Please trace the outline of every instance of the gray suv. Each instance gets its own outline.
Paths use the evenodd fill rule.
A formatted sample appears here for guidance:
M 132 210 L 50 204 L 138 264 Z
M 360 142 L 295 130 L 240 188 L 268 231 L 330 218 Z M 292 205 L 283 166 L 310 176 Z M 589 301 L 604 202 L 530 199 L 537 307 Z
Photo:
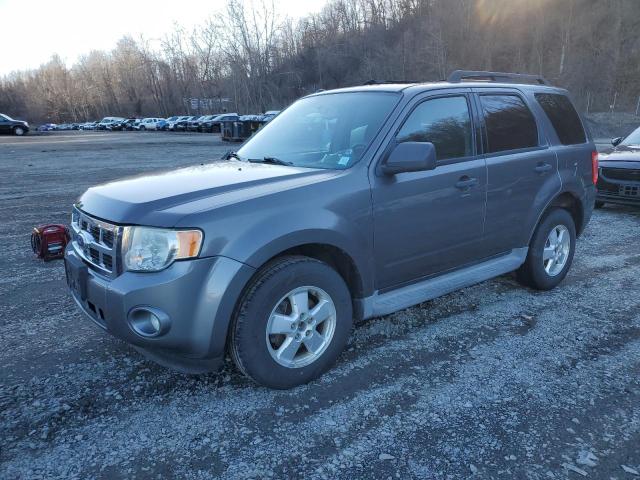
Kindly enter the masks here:
M 538 77 L 502 73 L 456 71 L 447 82 L 416 84 L 377 84 L 319 92 L 296 101 L 223 161 L 106 184 L 87 189 L 72 210 L 72 239 L 65 258 L 68 283 L 77 305 L 99 326 L 127 342 L 158 363 L 188 372 L 212 371 L 228 352 L 240 371 L 262 385 L 287 389 L 318 377 L 334 363 L 347 343 L 354 321 L 388 314 L 513 270 L 522 285 L 547 291 L 561 282 L 570 267 L 577 238 L 592 216 L 598 167 L 595 147 L 566 93 Z

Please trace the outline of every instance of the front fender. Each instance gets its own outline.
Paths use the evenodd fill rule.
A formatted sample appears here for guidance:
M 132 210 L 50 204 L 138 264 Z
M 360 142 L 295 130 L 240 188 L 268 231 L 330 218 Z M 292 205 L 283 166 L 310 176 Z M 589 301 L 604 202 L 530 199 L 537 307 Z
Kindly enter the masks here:
M 361 277 L 365 293 L 373 291 L 370 257 L 367 253 L 371 251 L 370 238 L 369 227 L 361 228 L 347 219 L 329 210 L 315 210 L 308 215 L 296 221 L 296 230 L 291 230 L 291 224 L 281 220 L 289 215 L 300 214 L 297 210 L 280 212 L 276 215 L 266 217 L 246 230 L 224 249 L 224 254 L 257 269 L 274 257 L 287 250 L 305 245 L 314 244 L 326 245 L 340 249 L 352 259 Z

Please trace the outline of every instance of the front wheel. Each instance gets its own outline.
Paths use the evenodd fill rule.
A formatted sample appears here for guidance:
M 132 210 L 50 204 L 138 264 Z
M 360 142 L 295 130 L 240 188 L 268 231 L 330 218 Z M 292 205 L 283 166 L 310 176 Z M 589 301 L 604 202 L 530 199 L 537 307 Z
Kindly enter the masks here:
M 24 128 L 19 126 L 18 126 L 13 129 L 13 131 L 14 135 L 19 136 L 23 136 L 26 132 Z
M 326 263 L 307 257 L 291 256 L 278 259 L 266 265 L 256 276 L 243 295 L 236 312 L 231 332 L 230 344 L 231 356 L 240 371 L 258 383 L 271 388 L 285 389 L 306 383 L 318 377 L 333 365 L 346 344 L 352 328 L 352 306 L 350 293 L 342 277 Z
M 553 209 L 545 215 L 537 227 L 530 244 L 528 254 L 524 264 L 517 270 L 517 277 L 519 282 L 529 287 L 540 290 L 550 290 L 559 284 L 565 277 L 571 265 L 575 250 L 576 233 L 574 220 L 567 210 L 561 209 Z

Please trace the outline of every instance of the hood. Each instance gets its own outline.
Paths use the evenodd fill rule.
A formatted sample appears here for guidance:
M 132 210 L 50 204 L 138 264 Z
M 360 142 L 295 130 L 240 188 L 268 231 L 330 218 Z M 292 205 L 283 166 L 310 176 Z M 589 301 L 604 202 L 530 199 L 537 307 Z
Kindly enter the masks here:
M 640 147 L 628 147 L 625 145 L 618 145 L 615 149 L 608 153 L 601 153 L 599 156 L 599 160 L 602 162 L 635 162 L 636 166 L 635 168 L 638 168 L 637 164 L 640 163 Z
M 223 205 L 261 196 L 319 181 L 324 178 L 335 176 L 340 171 L 242 162 L 236 160 L 220 161 L 205 165 L 185 168 L 169 172 L 116 181 L 90 188 L 82 195 L 77 206 L 87 213 L 107 221 L 119 224 L 133 224 L 163 227 L 172 227 L 182 218 L 189 214 Z

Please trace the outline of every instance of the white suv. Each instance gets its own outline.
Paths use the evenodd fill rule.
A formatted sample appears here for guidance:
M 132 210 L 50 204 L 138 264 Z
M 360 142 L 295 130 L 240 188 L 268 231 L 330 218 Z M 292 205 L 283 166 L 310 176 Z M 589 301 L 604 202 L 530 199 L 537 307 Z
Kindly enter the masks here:
M 157 124 L 163 119 L 153 117 L 151 118 L 144 118 L 138 125 L 138 129 L 142 131 L 147 130 L 157 130 Z

